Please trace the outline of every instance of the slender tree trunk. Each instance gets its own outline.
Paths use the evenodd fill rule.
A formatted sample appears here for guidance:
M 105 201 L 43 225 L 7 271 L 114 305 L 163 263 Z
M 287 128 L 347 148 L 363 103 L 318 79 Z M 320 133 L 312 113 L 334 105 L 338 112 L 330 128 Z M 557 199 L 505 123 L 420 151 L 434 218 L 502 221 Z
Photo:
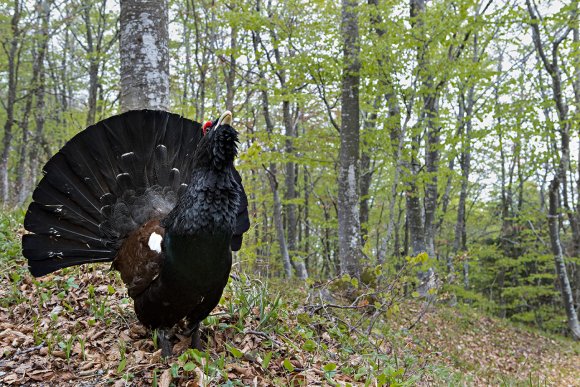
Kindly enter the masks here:
M 363 139 L 363 148 L 360 159 L 360 195 L 361 199 L 360 204 L 360 214 L 361 236 L 361 245 L 364 246 L 368 237 L 369 207 L 369 193 L 373 172 L 371 166 L 371 151 L 368 144 Z M 366 135 L 374 129 L 376 125 L 377 113 L 370 113 L 364 124 Z
M 95 43 L 93 37 L 92 21 L 90 15 L 91 8 L 88 4 L 83 6 L 83 19 L 85 24 L 86 38 L 86 46 L 89 63 L 88 73 L 89 73 L 88 104 L 88 108 L 86 126 L 92 125 L 95 121 L 97 106 L 98 83 L 99 69 L 99 61 L 98 56 L 101 54 L 95 50 Z
M 420 133 L 423 128 L 418 124 L 413 128 L 413 132 L 411 144 L 411 155 L 409 169 L 411 173 L 409 177 L 406 206 L 407 208 L 407 219 L 411 246 L 414 255 L 427 251 L 424 208 L 421 203 L 417 184 L 420 167 L 417 158 L 419 154 L 421 139 Z M 425 0 L 410 0 L 410 14 L 412 21 L 412 28 L 418 30 L 417 36 L 423 34 L 424 21 L 422 20 L 425 9 Z M 425 60 L 426 60 L 424 52 L 426 47 L 422 46 L 417 46 L 417 72 L 424 73 Z M 427 102 L 428 95 L 425 95 L 423 110 L 426 111 L 429 107 Z M 420 121 L 425 122 L 424 112 L 423 112 Z M 424 83 L 423 87 L 427 86 Z
M 303 169 L 304 196 L 304 249 L 306 270 L 308 271 L 312 270 L 310 260 L 310 235 L 311 231 L 309 211 L 310 201 L 310 185 L 307 166 L 304 166 Z
M 279 194 L 278 193 L 278 183 L 276 179 L 276 164 L 271 162 L 268 172 L 268 177 L 273 195 L 274 207 L 273 211 L 274 219 L 274 223 L 278 240 L 281 255 L 284 267 L 286 278 L 292 278 L 292 267 L 284 233 L 284 230 L 282 216 L 282 206 Z
M 122 111 L 145 108 L 150 109 L 167 110 L 169 106 L 169 63 L 168 40 L 168 7 L 167 0 L 121 0 L 120 37 L 121 77 L 121 96 L 120 103 Z
M 31 146 L 30 157 L 31 181 L 34 186 L 39 171 L 40 145 L 43 141 L 45 119 L 46 115 L 45 108 L 45 88 L 46 74 L 44 65 L 49 35 L 49 25 L 50 11 L 49 2 L 45 0 L 39 0 L 38 5 L 40 10 L 41 24 L 38 53 L 36 62 L 38 74 L 38 80 L 35 89 L 35 106 L 34 110 L 35 124 L 34 144 Z
M 560 285 L 560 289 L 565 307 L 569 327 L 573 336 L 576 340 L 580 340 L 580 325 L 576 311 L 574 307 L 573 293 L 569 282 L 564 259 L 564 255 L 560 240 L 558 215 L 559 203 L 559 181 L 556 177 L 550 185 L 549 196 L 549 226 L 552 249 L 554 256 L 555 265 Z
M 0 194 L 4 205 L 8 204 L 10 188 L 8 172 L 8 168 L 9 156 L 12 144 L 12 139 L 13 135 L 12 131 L 14 123 L 14 112 L 16 97 L 18 79 L 17 68 L 17 53 L 19 45 L 20 31 L 19 25 L 21 13 L 21 5 L 20 0 L 14 0 L 14 9 L 11 20 L 10 25 L 12 36 L 10 43 L 8 54 L 8 84 L 6 102 L 6 120 L 4 126 L 3 148 L 0 160 Z
M 425 99 L 424 104 L 427 133 L 425 165 L 429 177 L 425 187 L 425 202 L 424 200 L 425 215 L 424 222 L 426 251 L 430 257 L 435 257 L 435 228 L 436 224 L 435 220 L 438 200 L 438 178 L 440 154 L 440 129 L 435 121 L 438 114 L 438 96 L 431 92 Z M 426 82 L 427 91 L 433 88 L 432 80 Z
M 558 167 L 558 176 L 562 190 L 562 203 L 568 217 L 573 236 L 572 255 L 578 255 L 580 252 L 580 225 L 575 213 L 571 208 L 569 203 L 568 182 L 568 173 L 570 170 L 570 130 L 571 124 L 569 114 L 569 107 L 563 94 L 563 91 L 559 61 L 559 46 L 573 29 L 566 29 L 565 34 L 554 38 L 550 48 L 551 58 L 548 57 L 544 44 L 541 37 L 539 25 L 540 19 L 530 1 L 526 0 L 527 9 L 531 19 L 532 38 L 536 51 L 542 62 L 552 81 L 552 91 L 560 128 L 560 161 Z M 573 13 L 577 19 L 577 6 Z
M 471 86 L 468 92 L 467 101 L 465 101 L 465 122 L 461 124 L 465 129 L 462 138 L 462 150 L 460 155 L 461 179 L 461 183 L 459 200 L 457 212 L 457 219 L 455 229 L 455 235 L 453 247 L 454 253 L 456 255 L 461 252 L 467 251 L 466 224 L 466 207 L 471 161 L 471 142 L 472 120 L 474 101 L 474 87 Z M 463 266 L 463 273 L 464 287 L 469 288 L 469 263 L 466 256 Z
M 292 277 L 292 265 L 287 247 L 282 216 L 282 206 L 278 191 L 277 172 L 277 168 L 275 163 L 270 163 L 268 170 L 268 176 L 274 200 L 274 224 L 279 244 L 280 252 L 287 279 Z M 264 87 L 261 92 L 262 108 L 262 112 L 265 120 L 267 133 L 272 136 L 274 129 L 274 124 L 271 117 L 269 99 L 267 91 Z M 253 32 L 252 36 L 254 52 L 256 55 L 257 66 L 259 70 L 260 80 L 266 84 L 266 79 L 259 57 L 259 36 L 257 32 Z
M 360 273 L 361 248 L 360 233 L 358 173 L 359 145 L 359 116 L 360 112 L 359 99 L 360 69 L 359 52 L 360 54 L 357 4 L 357 0 L 342 0 L 342 23 L 343 53 L 342 96 L 341 123 L 338 184 L 338 193 L 339 251 L 341 267 L 341 272 L 358 277 Z
M 308 276 L 304 261 L 296 258 L 297 248 L 297 214 L 296 205 L 293 201 L 297 198 L 296 185 L 296 164 L 291 161 L 287 161 L 285 167 L 285 182 L 286 190 L 284 198 L 287 202 L 285 209 L 287 224 L 287 240 L 290 259 L 296 271 L 298 277 L 304 281 Z M 286 141 L 285 142 L 285 153 L 290 157 L 294 154 L 293 142 L 293 138 L 296 137 L 296 119 L 292 118 L 289 101 L 283 101 L 283 111 Z M 297 106 L 297 114 L 299 114 Z
M 393 159 L 395 163 L 395 171 L 392 185 L 391 186 L 391 194 L 389 198 L 389 218 L 386 235 L 383 239 L 379 250 L 377 259 L 379 263 L 384 263 L 387 253 L 387 244 L 390 240 L 395 226 L 395 206 L 398 194 L 397 189 L 403 170 L 402 170 L 404 163 L 402 158 L 407 126 L 410 116 L 407 116 L 405 123 L 401 126 L 401 117 L 399 105 L 392 93 L 386 96 L 389 109 L 389 118 L 394 123 L 390 130 L 390 136 L 393 150 L 392 151 Z M 394 248 L 395 255 L 399 254 L 398 248 Z
M 232 25 L 230 32 L 230 47 L 229 66 L 227 67 L 226 80 L 226 109 L 233 111 L 234 109 L 234 98 L 235 92 L 234 85 L 236 77 L 236 57 L 235 52 L 237 45 L 237 28 Z

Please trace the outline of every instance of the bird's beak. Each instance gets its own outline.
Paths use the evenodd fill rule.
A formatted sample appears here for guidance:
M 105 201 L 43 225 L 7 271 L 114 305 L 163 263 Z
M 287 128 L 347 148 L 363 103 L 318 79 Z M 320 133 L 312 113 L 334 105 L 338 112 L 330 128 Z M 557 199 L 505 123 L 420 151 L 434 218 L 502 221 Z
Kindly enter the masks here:
M 232 113 L 228 110 L 223 113 L 218 120 L 217 126 L 226 125 L 227 125 L 231 126 L 232 122 Z

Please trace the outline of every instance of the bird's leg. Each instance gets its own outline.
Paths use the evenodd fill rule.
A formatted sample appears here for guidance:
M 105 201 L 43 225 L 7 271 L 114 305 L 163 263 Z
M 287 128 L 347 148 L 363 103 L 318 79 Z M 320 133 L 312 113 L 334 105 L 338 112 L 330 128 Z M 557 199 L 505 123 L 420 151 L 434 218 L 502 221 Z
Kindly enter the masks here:
M 203 351 L 203 347 L 202 347 L 200 335 L 200 331 L 199 327 L 200 323 L 198 322 L 191 327 L 191 343 L 190 347 L 193 349 L 198 349 L 199 351 Z
M 158 334 L 157 336 L 159 345 L 161 348 L 163 357 L 168 357 L 172 355 L 172 345 L 171 343 L 169 331 L 164 329 L 158 329 Z

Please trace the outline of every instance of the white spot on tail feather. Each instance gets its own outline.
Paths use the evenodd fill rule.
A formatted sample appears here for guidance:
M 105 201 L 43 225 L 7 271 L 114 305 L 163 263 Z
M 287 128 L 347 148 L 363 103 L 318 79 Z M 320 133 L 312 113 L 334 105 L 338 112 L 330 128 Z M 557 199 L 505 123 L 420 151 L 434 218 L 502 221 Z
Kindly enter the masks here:
M 150 249 L 157 252 L 157 253 L 161 253 L 161 245 L 162 239 L 163 239 L 161 235 L 154 232 L 150 235 L 150 237 L 148 243 L 148 245 Z

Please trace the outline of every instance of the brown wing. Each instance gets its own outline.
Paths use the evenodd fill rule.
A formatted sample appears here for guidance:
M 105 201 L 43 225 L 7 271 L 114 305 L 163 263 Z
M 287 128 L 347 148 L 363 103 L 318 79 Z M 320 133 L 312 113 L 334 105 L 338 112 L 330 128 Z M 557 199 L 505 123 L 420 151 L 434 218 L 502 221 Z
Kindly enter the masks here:
M 149 239 L 154 232 L 164 238 L 164 228 L 160 226 L 160 222 L 157 218 L 146 223 L 140 228 L 131 233 L 124 241 L 117 253 L 112 265 L 112 267 L 120 272 L 122 280 L 127 286 L 129 295 L 134 298 L 146 289 L 149 285 L 159 274 L 163 259 L 163 253 L 152 250 L 149 246 Z

